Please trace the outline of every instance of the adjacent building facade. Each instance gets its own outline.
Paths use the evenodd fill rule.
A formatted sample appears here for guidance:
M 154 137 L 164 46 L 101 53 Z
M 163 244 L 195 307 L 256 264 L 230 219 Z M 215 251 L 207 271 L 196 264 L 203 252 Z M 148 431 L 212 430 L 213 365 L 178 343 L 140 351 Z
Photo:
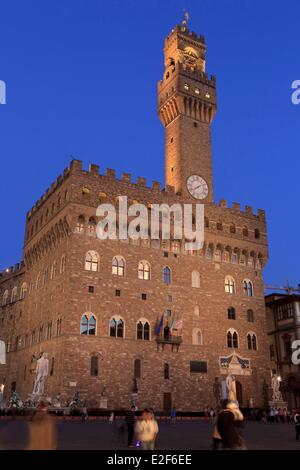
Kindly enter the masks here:
M 169 410 L 172 405 L 179 410 L 200 410 L 216 402 L 216 384 L 224 379 L 230 370 L 235 375 L 238 401 L 245 407 L 251 398 L 255 406 L 263 406 L 263 382 L 271 377 L 265 313 L 263 271 L 268 255 L 265 213 L 260 209 L 256 215 L 250 206 L 243 209 L 236 203 L 229 207 L 226 200 L 214 203 L 210 127 L 216 111 L 216 79 L 205 72 L 206 47 L 204 38 L 188 30 L 184 23 L 175 27 L 165 41 L 165 71 L 158 85 L 158 113 L 165 130 L 165 163 L 166 183 L 163 189 L 157 181 L 148 186 L 144 177 L 133 182 L 129 173 L 117 179 L 113 169 L 101 174 L 97 165 L 93 164 L 86 171 L 79 160 L 74 160 L 27 214 L 23 263 L 2 273 L 0 284 L 0 338 L 7 343 L 7 365 L 0 365 L 0 383 L 4 384 L 4 393 L 7 398 L 14 389 L 23 399 L 33 390 L 35 363 L 43 351 L 49 354 L 49 374 L 46 384 L 46 392 L 50 397 L 60 393 L 69 400 L 76 390 L 94 407 L 104 395 L 107 399 L 109 408 L 127 407 L 133 399 L 139 408 L 150 406 L 158 410 Z M 129 204 L 140 202 L 150 209 L 155 204 L 204 204 L 205 218 L 205 242 L 200 250 L 186 250 L 185 240 L 164 240 L 161 226 L 159 239 L 99 240 L 96 230 L 98 219 L 95 211 L 101 202 L 118 206 L 119 196 L 127 196 Z
M 300 409 L 300 365 L 292 362 L 293 353 L 297 350 L 292 348 L 294 341 L 300 340 L 300 294 L 282 294 L 274 293 L 266 296 L 266 303 L 267 323 L 270 347 L 270 356 L 273 372 L 279 375 L 282 380 L 281 385 L 281 389 L 283 397 L 288 403 L 290 409 Z

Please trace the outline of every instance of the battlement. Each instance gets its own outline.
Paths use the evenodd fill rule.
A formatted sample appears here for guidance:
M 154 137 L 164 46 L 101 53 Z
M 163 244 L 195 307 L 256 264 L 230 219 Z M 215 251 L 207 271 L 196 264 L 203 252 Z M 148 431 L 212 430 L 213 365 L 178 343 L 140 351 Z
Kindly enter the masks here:
M 228 206 L 228 201 L 224 199 L 220 199 L 218 204 L 215 204 L 222 208 L 226 208 L 236 213 L 238 213 L 242 215 L 246 215 L 254 218 L 258 218 L 259 220 L 264 222 L 265 220 L 265 211 L 261 209 L 257 209 L 257 214 L 255 214 L 252 207 L 246 205 L 243 211 L 241 208 L 241 204 L 239 203 L 233 202 L 230 208 L 229 204 Z
M 201 43 L 204 47 L 205 45 L 205 39 L 204 35 L 199 35 L 195 32 L 191 31 L 186 27 L 184 30 L 181 25 L 177 24 L 176 24 L 175 28 L 173 28 L 171 32 L 165 39 L 165 43 L 166 43 L 175 35 L 173 34 L 178 34 L 183 35 L 195 41 Z
M 176 74 L 176 72 L 180 72 L 186 76 L 192 79 L 200 81 L 206 85 L 211 87 L 216 88 L 216 76 L 212 74 L 208 74 L 197 69 L 192 69 L 188 67 L 184 64 L 180 62 L 179 62 L 175 65 L 174 65 L 172 70 L 172 74 Z M 163 79 L 158 81 L 158 84 L 159 88 L 163 87 L 165 83 L 170 77 L 169 75 L 168 78 Z
M 23 271 L 24 267 L 24 263 L 23 261 L 21 262 L 16 264 L 5 269 L 1 272 L 0 273 L 0 279 L 10 277 L 11 275 L 15 275 L 20 273 Z

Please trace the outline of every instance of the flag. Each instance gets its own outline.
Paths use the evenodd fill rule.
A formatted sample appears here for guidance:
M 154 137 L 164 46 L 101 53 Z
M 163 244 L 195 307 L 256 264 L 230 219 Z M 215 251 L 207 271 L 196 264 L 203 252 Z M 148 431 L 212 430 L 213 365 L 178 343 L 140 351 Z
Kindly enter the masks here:
M 161 329 L 163 325 L 163 321 L 164 315 L 162 315 L 160 320 L 159 323 L 158 322 L 155 328 L 155 334 L 158 336 L 160 333 Z

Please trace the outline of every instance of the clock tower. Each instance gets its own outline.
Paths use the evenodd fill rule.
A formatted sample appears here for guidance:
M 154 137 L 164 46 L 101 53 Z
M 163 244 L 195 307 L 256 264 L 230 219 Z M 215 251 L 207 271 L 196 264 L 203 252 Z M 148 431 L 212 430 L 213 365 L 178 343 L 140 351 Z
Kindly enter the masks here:
M 165 172 L 166 184 L 174 186 L 176 192 L 188 197 L 206 202 L 213 202 L 211 139 L 210 127 L 216 111 L 216 80 L 214 76 L 209 77 L 205 72 L 206 48 L 204 37 L 188 30 L 187 21 L 183 19 L 182 26 L 177 25 L 165 40 L 164 55 L 165 70 L 163 78 L 158 85 L 158 110 L 160 119 L 165 128 Z

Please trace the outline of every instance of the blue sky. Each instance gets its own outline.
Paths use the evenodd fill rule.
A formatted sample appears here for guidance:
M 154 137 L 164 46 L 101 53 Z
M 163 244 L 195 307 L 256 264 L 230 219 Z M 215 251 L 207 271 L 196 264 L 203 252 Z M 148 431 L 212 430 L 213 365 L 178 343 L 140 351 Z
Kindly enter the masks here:
M 296 0 L 109 0 L 0 0 L 0 79 L 7 83 L 7 105 L 0 105 L 0 196 L 1 200 L 0 269 L 13 264 L 21 258 L 24 230 L 25 214 L 69 162 L 72 156 L 83 160 L 86 167 L 91 162 L 100 164 L 102 171 L 107 167 L 116 169 L 118 175 L 127 171 L 135 176 L 146 176 L 148 181 L 164 179 L 164 131 L 157 117 L 157 101 L 156 86 L 163 73 L 163 40 L 173 26 L 181 20 L 184 7 L 190 11 L 189 28 L 205 35 L 207 44 L 207 72 L 217 75 L 218 110 L 212 129 L 215 200 L 226 199 L 266 210 L 270 248 L 270 260 L 265 271 L 265 282 L 275 284 L 300 283 L 298 242 L 300 230 L 299 203 L 299 181 L 300 107 L 291 103 L 291 83 L 300 77 L 299 45 L 300 41 L 300 2 Z

